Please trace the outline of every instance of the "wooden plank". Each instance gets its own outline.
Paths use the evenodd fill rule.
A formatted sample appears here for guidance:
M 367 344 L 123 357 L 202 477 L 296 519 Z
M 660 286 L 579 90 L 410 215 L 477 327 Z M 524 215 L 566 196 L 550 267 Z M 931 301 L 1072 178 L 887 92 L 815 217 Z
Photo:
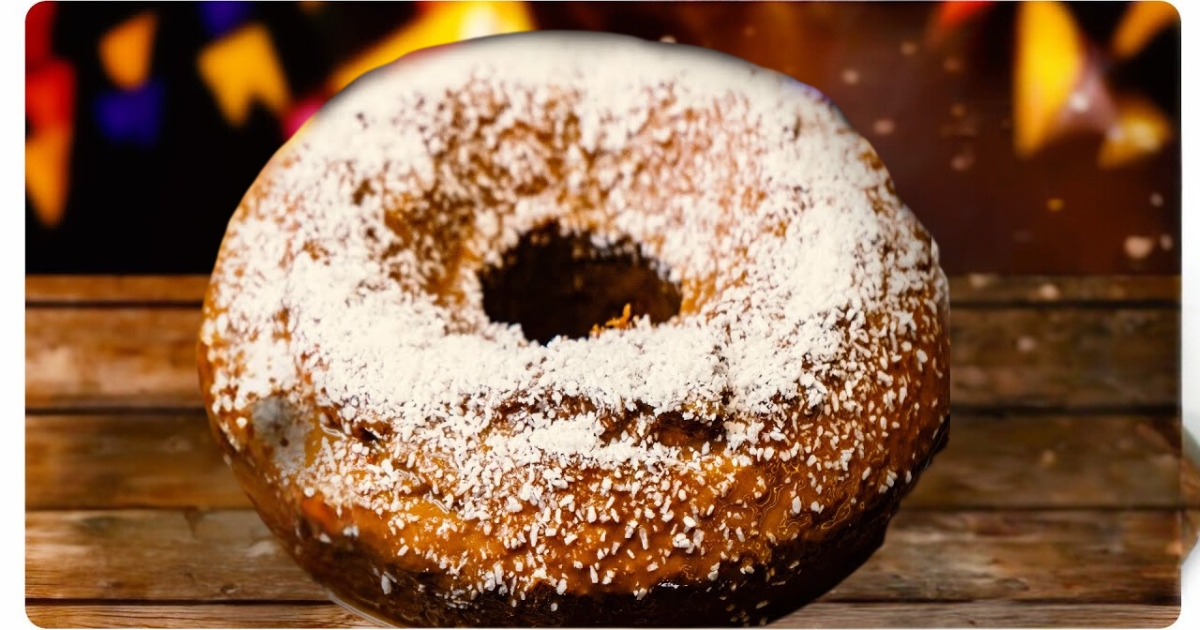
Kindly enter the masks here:
M 27 604 L 25 609 L 30 621 L 43 628 L 122 628 L 126 627 L 183 628 L 377 628 L 381 626 L 335 604 L 326 602 L 307 602 L 287 604 L 265 603 L 215 604 L 149 604 L 56 603 L 39 600 Z
M 1007 276 L 983 274 L 949 276 L 951 300 L 954 307 L 993 304 L 1048 304 L 1102 302 L 1143 302 L 1178 304 L 1180 297 L 1181 280 L 1178 276 Z M 26 303 L 109 302 L 113 303 L 162 301 L 200 303 L 209 282 L 208 275 L 137 276 L 31 275 L 25 278 Z
M 816 602 L 772 624 L 782 628 L 915 628 L 938 627 L 958 628 L 973 627 L 998 628 L 1025 627 L 1049 627 L 1072 628 L 1080 627 L 1161 628 L 1170 625 L 1179 615 L 1179 605 L 1133 605 L 1011 602 L 995 601 L 952 603 L 838 603 Z
M 934 464 L 923 473 L 912 494 L 903 501 L 906 508 L 1116 508 L 1179 507 L 1181 503 L 1179 473 L 1181 465 L 1178 439 L 1179 423 L 1178 418 L 1143 416 L 1119 416 L 1021 415 L 991 416 L 962 413 L 952 417 L 947 447 L 934 458 Z
M 1007 628 L 1014 627 L 1077 627 L 1161 628 L 1172 624 L 1179 614 L 1179 607 L 1174 605 L 1152 605 L 1019 602 L 997 601 L 941 603 L 878 603 L 817 601 L 771 624 L 778 628 L 977 627 Z M 233 628 L 375 628 L 379 626 L 335 604 L 319 602 L 286 604 L 262 603 L 228 604 L 153 604 L 56 603 L 40 600 L 26 604 L 26 611 L 31 621 L 43 628 L 82 628 L 151 627 L 174 628 L 214 627 Z
M 109 416 L 26 416 L 25 447 L 26 509 L 50 509 L 226 507 L 249 507 L 250 503 L 225 463 L 203 412 Z
M 955 405 L 973 407 L 1113 408 L 1135 406 L 1171 407 L 1178 404 L 1179 340 L 1179 314 L 1177 309 L 1034 309 L 953 310 L 950 321 L 952 398 Z M 26 404 L 29 409 L 196 407 L 200 405 L 194 348 L 201 318 L 197 309 L 148 308 L 35 308 L 26 310 Z
M 201 403 L 196 363 L 196 344 L 201 319 L 199 308 L 169 309 L 38 308 L 26 310 L 26 408 L 149 407 L 199 407 Z
M 953 512 L 901 510 L 889 529 L 886 543 L 869 562 L 825 597 L 830 601 L 962 601 L 988 599 L 1023 600 L 1054 600 L 1113 603 L 1169 603 L 1179 598 L 1180 557 L 1176 543 L 1182 536 L 1178 511 L 1019 511 Z
M 324 599 L 323 592 L 289 558 L 252 509 L 209 512 L 189 510 L 26 512 L 26 598 L 157 600 L 305 600 Z
M 1169 604 L 1179 601 L 1180 513 L 1173 511 L 985 511 L 945 512 L 901 510 L 889 530 L 886 544 L 864 566 L 826 596 L 825 601 L 939 602 L 1002 599 L 1009 600 L 1090 602 L 1117 604 Z M 26 597 L 38 599 L 199 600 L 220 601 L 323 600 L 322 592 L 284 555 L 252 510 L 193 511 L 133 510 L 80 512 L 27 512 L 26 517 Z
M 1069 408 L 1144 406 L 1170 407 L 1179 405 L 1179 312 L 1172 309 L 999 309 L 953 311 L 950 320 L 951 350 L 951 399 L 956 406 L 1003 406 Z
M 993 305 L 1038 304 L 1051 305 L 1069 303 L 1146 303 L 1179 304 L 1181 291 L 1181 280 L 1179 276 L 1006 276 L 983 274 L 968 274 L 948 277 L 952 308 Z
M 208 275 L 89 275 L 85 276 L 69 275 L 26 275 L 25 280 L 25 299 L 27 304 L 116 303 L 173 302 L 198 304 L 202 301 L 209 282 Z
M 953 417 L 949 443 L 921 478 L 904 505 L 913 508 L 1167 508 L 1180 506 L 1179 424 L 1177 418 L 1149 416 L 987 415 L 964 413 Z M 241 508 L 250 504 L 223 461 L 204 415 L 198 411 L 169 414 L 26 416 L 26 509 L 99 509 L 153 507 Z

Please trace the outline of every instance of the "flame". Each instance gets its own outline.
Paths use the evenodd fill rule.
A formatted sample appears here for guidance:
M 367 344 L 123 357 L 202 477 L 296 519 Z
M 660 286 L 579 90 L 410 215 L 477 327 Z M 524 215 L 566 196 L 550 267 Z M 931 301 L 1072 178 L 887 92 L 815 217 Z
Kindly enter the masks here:
M 1167 2 L 1148 2 L 1133 2 L 1123 17 L 1114 34 L 1111 45 L 1113 56 L 1118 60 L 1124 60 L 1133 57 L 1139 52 L 1161 31 L 1171 25 L 1179 22 L 1179 12 Z
M 99 43 L 99 57 L 106 74 L 114 84 L 125 90 L 132 90 L 141 86 L 145 81 L 149 72 L 152 47 L 157 26 L 157 16 L 149 12 L 144 12 L 131 18 L 105 33 Z
M 533 26 L 532 17 L 524 2 L 455 2 L 431 4 L 420 16 L 333 72 L 328 83 L 328 91 L 336 93 L 363 74 L 416 50 L 482 36 L 531 30 Z
M 1061 111 L 1067 104 L 1083 73 L 1086 53 L 1085 43 L 1067 7 L 1062 2 L 1027 2 L 1020 5 L 1017 18 L 1017 53 L 1014 92 L 1014 141 L 1017 154 L 1023 157 L 1031 156 L 1055 135 L 1054 125 Z

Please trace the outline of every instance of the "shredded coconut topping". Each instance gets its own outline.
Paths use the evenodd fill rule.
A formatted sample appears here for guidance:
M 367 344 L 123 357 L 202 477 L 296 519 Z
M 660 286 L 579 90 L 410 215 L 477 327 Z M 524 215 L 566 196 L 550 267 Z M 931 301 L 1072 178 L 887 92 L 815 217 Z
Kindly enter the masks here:
M 374 71 L 332 102 L 275 157 L 231 221 L 212 282 L 201 339 L 214 374 L 207 393 L 224 435 L 243 455 L 251 438 L 277 443 L 256 466 L 283 487 L 324 502 L 343 519 L 333 537 L 361 516 L 353 532 L 357 544 L 395 550 L 380 565 L 448 574 L 444 598 L 461 603 L 498 588 L 517 598 L 540 583 L 552 589 L 617 590 L 637 595 L 682 570 L 711 580 L 749 544 L 766 559 L 777 542 L 804 537 L 811 524 L 865 509 L 923 460 L 891 455 L 930 446 L 923 419 L 945 416 L 945 284 L 934 244 L 896 194 L 872 149 L 821 95 L 783 76 L 687 47 L 621 43 L 594 64 L 590 48 L 535 38 L 442 49 Z M 491 322 L 483 311 L 479 274 L 529 231 L 551 222 L 605 246 L 627 237 L 660 263 L 685 296 L 678 316 L 653 327 L 645 320 L 589 338 L 529 342 L 517 326 Z M 667 421 L 696 436 L 683 444 L 658 440 Z M 395 580 L 378 580 L 386 596 Z

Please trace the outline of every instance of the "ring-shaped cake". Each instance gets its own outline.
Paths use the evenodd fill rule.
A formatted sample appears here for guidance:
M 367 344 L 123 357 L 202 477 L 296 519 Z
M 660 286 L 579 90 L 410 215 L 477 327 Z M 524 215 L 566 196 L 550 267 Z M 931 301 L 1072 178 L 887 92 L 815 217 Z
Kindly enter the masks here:
M 336 597 L 359 611 L 395 623 L 430 625 L 592 625 L 757 623 L 787 613 L 832 587 L 874 552 L 899 501 L 945 439 L 949 405 L 947 289 L 933 240 L 900 200 L 878 156 L 823 95 L 789 78 L 710 51 L 608 35 L 542 33 L 489 38 L 411 54 L 354 82 L 277 153 L 254 183 L 230 222 L 205 302 L 198 354 L 204 400 L 227 459 L 266 523 L 300 564 Z

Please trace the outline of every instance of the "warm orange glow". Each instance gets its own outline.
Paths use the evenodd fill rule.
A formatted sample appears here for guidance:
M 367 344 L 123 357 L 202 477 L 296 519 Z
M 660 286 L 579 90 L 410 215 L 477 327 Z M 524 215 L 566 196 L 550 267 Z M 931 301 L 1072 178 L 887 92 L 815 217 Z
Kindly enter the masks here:
M 1155 105 L 1145 98 L 1128 96 L 1117 99 L 1116 103 L 1117 115 L 1116 124 L 1111 127 L 1106 134 L 1098 156 L 1098 163 L 1101 168 L 1118 168 L 1158 152 L 1171 138 L 1172 134 L 1170 122 L 1165 114 Z
M 972 17 L 990 6 L 994 2 L 982 1 L 955 1 L 942 2 L 938 7 L 936 17 L 936 24 L 940 30 L 947 30 L 955 28 L 961 25 Z
M 1114 34 L 1111 47 L 1114 56 L 1119 60 L 1130 58 L 1139 52 L 1163 29 L 1179 21 L 1179 14 L 1171 4 L 1164 2 L 1133 2 L 1125 13 Z
M 204 48 L 198 58 L 198 69 L 202 78 L 213 93 L 222 115 L 233 125 L 239 126 L 245 123 L 255 102 L 260 102 L 279 118 L 287 111 L 290 101 L 289 91 L 283 69 L 276 55 L 269 33 L 261 24 L 250 24 L 235 31 Z
M 1033 154 L 1053 136 L 1055 123 L 1081 77 L 1085 61 L 1085 46 L 1084 41 L 1067 7 L 1062 2 L 1025 2 L 1019 6 L 1017 20 L 1017 46 L 1014 93 L 1014 120 L 1015 148 L 1018 155 L 1025 156 Z
M 328 89 L 332 92 L 338 92 L 361 75 L 416 50 L 482 36 L 532 30 L 533 20 L 524 2 L 455 2 L 432 4 L 416 19 L 373 46 L 335 71 L 330 77 Z
M 65 126 L 56 126 L 39 131 L 25 140 L 25 178 L 26 190 L 38 221 L 46 227 L 56 227 L 62 219 L 65 208 L 67 188 L 69 177 L 69 159 L 72 136 L 70 128 Z
M 927 28 L 926 39 L 926 45 L 932 47 L 939 47 L 947 40 L 957 34 L 964 25 L 986 11 L 995 3 L 990 1 L 954 0 L 940 2 L 934 11 Z
M 149 11 L 132 17 L 104 34 L 99 43 L 99 55 L 102 67 L 111 81 L 120 88 L 127 90 L 136 89 L 144 83 L 149 73 L 153 41 L 157 26 L 157 16 Z

